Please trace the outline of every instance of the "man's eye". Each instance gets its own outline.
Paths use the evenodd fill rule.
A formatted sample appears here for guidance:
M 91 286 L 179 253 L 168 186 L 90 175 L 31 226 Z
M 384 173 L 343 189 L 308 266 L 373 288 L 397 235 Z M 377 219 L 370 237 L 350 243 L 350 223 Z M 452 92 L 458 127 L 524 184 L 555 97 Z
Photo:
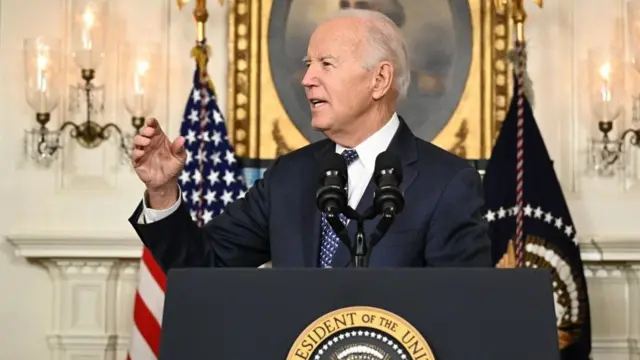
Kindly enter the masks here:
M 331 66 L 333 65 L 329 62 L 324 61 L 323 64 L 323 66 L 328 67 L 326 66 Z

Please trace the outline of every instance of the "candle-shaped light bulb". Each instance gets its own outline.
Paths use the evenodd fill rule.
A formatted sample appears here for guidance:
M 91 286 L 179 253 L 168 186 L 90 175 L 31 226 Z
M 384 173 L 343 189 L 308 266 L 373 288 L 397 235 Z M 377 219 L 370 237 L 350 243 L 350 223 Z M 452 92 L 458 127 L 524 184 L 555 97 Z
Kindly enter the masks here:
M 148 61 L 142 60 L 138 60 L 136 66 L 136 71 L 134 81 L 134 87 L 136 94 L 143 94 L 144 92 L 143 79 L 149 69 L 149 65 Z
M 144 112 L 144 97 L 145 89 L 144 85 L 146 76 L 150 66 L 148 61 L 144 60 L 138 60 L 136 63 L 136 69 L 134 77 L 134 89 L 136 100 L 136 112 L 140 117 Z
M 46 73 L 49 61 L 45 55 L 39 54 L 38 53 L 36 63 L 37 71 L 36 75 L 37 79 L 37 85 L 38 90 L 44 93 L 47 89 L 47 82 Z
M 36 54 L 36 87 L 38 95 L 38 108 L 41 112 L 45 112 L 47 108 L 48 99 L 47 98 L 48 82 L 47 80 L 50 63 L 48 56 L 49 48 L 45 45 L 38 45 L 38 50 Z
M 86 8 L 82 16 L 82 21 L 83 25 L 82 30 L 82 39 L 83 49 L 88 50 L 92 50 L 93 44 L 91 33 L 95 23 L 95 14 L 88 8 Z
M 610 103 L 612 99 L 611 84 L 611 71 L 612 71 L 610 62 L 606 61 L 599 69 L 600 77 L 602 78 L 602 82 L 600 94 L 601 98 L 602 106 L 602 119 L 610 119 Z

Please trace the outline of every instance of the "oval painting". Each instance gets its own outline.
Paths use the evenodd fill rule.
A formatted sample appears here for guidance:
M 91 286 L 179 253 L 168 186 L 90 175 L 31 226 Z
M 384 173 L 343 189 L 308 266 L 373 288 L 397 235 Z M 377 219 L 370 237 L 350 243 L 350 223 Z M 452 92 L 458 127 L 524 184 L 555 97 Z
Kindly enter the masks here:
M 310 127 L 311 113 L 301 83 L 305 69 L 302 59 L 306 54 L 309 39 L 314 28 L 321 20 L 340 8 L 359 8 L 372 9 L 384 13 L 398 25 L 406 38 L 411 64 L 411 83 L 406 99 L 399 104 L 398 112 L 417 136 L 431 142 L 450 120 L 460 101 L 467 80 L 472 59 L 472 21 L 469 0 L 274 0 L 268 26 L 268 50 L 273 81 L 283 107 L 301 133 L 311 142 L 323 139 L 323 134 Z

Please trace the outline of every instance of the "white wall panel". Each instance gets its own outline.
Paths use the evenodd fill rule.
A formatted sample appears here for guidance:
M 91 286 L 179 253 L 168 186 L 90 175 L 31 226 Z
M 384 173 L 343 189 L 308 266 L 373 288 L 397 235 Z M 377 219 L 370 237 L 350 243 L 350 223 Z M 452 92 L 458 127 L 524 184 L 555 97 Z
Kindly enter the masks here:
M 4 202 L 0 209 L 0 235 L 7 238 L 48 239 L 47 249 L 66 256 L 91 253 L 106 243 L 112 245 L 112 253 L 100 254 L 109 259 L 124 248 L 121 239 L 132 239 L 135 234 L 126 220 L 142 196 L 143 187 L 129 166 L 118 164 L 116 141 L 88 151 L 69 141 L 60 159 L 48 168 L 39 167 L 23 154 L 23 130 L 36 125 L 35 116 L 25 99 L 22 43 L 24 38 L 45 35 L 68 39 L 69 0 L 1 0 L 0 5 L 0 108 L 2 112 L 0 152 L 4 158 L 0 179 L 0 195 Z M 2 289 L 0 300 L 0 359 L 59 359 L 71 357 L 86 359 L 113 359 L 110 353 L 104 354 L 100 350 L 126 340 L 115 335 L 129 333 L 132 299 L 135 289 L 137 261 L 121 263 L 114 258 L 101 266 L 89 265 L 91 259 L 60 259 L 50 262 L 29 262 L 14 252 L 15 248 L 2 238 L 0 242 L 0 282 Z M 115 122 L 128 131 L 130 120 L 124 109 L 118 87 L 118 45 L 126 41 L 156 41 L 161 43 L 163 71 L 160 75 L 159 97 L 154 114 L 172 137 L 177 136 L 195 65 L 189 54 L 196 38 L 191 4 L 179 12 L 173 0 L 110 0 L 111 26 L 107 59 L 98 70 L 96 80 L 108 87 L 105 116 L 100 123 Z M 213 52 L 209 68 L 216 86 L 224 89 L 226 82 L 227 10 L 211 0 L 207 33 Z M 84 357 L 70 350 L 83 342 L 96 351 Z M 67 105 L 63 103 L 52 116 L 51 125 L 57 125 L 69 118 L 59 111 Z M 67 58 L 67 72 L 79 80 L 79 69 Z M 129 249 L 122 256 L 139 256 L 139 248 Z M 64 307 L 79 305 L 79 312 L 71 313 Z M 226 91 L 219 91 L 220 102 L 226 101 Z M 24 248 L 42 252 L 38 244 Z M 123 358 L 125 346 L 120 343 L 119 358 Z M 77 248 L 83 239 L 94 241 Z M 85 269 L 75 276 L 69 275 L 78 269 Z M 25 249 L 26 257 L 34 254 Z

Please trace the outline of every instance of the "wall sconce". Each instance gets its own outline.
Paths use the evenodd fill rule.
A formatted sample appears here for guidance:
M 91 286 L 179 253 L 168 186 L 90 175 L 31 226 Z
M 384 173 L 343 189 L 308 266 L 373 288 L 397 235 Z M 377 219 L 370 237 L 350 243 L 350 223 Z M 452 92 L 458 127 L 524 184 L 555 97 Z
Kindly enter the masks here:
M 626 65 L 614 50 L 590 49 L 588 53 L 588 85 L 591 110 L 597 121 L 597 128 L 600 133 L 600 137 L 590 139 L 590 168 L 601 176 L 614 176 L 618 170 L 624 170 L 626 163 L 624 147 L 627 138 L 633 146 L 638 144 L 638 128 L 630 128 L 620 132 L 614 124 L 624 122 L 625 79 Z M 637 124 L 638 120 L 638 99 L 634 97 L 632 107 L 632 123 Z
M 627 16 L 628 52 L 630 56 L 630 62 L 625 60 L 622 42 L 616 47 L 605 49 L 591 49 L 588 54 L 588 66 L 589 88 L 591 109 L 596 118 L 600 137 L 589 140 L 589 170 L 600 176 L 613 176 L 620 172 L 628 174 L 635 173 L 634 168 L 629 169 L 631 159 L 626 149 L 627 145 L 640 147 L 640 93 L 636 90 L 632 91 L 631 96 L 627 97 L 628 88 L 637 88 L 637 84 L 631 82 L 627 72 L 630 67 L 640 74 L 640 0 L 627 0 Z M 625 116 L 627 106 L 630 106 L 630 116 Z M 631 126 L 625 129 L 624 125 L 627 119 Z
M 26 93 L 27 101 L 36 113 L 36 121 L 40 126 L 26 131 L 26 142 L 34 159 L 38 161 L 51 161 L 62 147 L 62 135 L 68 130 L 70 138 L 85 148 L 96 148 L 116 132 L 120 138 L 120 149 L 125 156 L 130 156 L 132 149 L 132 139 L 144 124 L 144 118 L 155 106 L 155 88 L 152 70 L 158 57 L 157 47 L 146 47 L 139 49 L 128 45 L 124 47 L 120 83 L 126 86 L 120 90 L 127 109 L 132 116 L 133 133 L 126 133 L 115 123 L 103 123 L 100 119 L 104 112 L 105 104 L 105 86 L 95 84 L 96 72 L 105 59 L 108 16 L 108 0 L 72 0 L 70 55 L 79 71 L 81 82 L 69 86 L 68 111 L 61 116 L 66 119 L 58 129 L 49 129 L 51 114 L 57 107 L 60 102 L 64 81 L 60 40 L 41 38 L 25 40 L 24 49 L 27 88 Z M 141 61 L 135 60 L 135 56 L 142 56 Z M 133 94 L 125 89 L 139 92 Z M 129 80 L 138 82 L 128 84 Z
M 27 102 L 36 114 L 36 121 L 40 124 L 40 128 L 36 128 L 27 131 L 27 141 L 31 138 L 34 147 L 33 151 L 34 155 L 39 154 L 38 158 L 46 158 L 52 155 L 60 145 L 58 134 L 49 131 L 46 126 L 50 119 L 50 115 L 58 106 L 60 101 L 63 81 L 61 74 L 61 42 L 57 39 L 40 37 L 33 39 L 25 39 L 24 44 L 25 78 L 26 82 L 25 88 Z

